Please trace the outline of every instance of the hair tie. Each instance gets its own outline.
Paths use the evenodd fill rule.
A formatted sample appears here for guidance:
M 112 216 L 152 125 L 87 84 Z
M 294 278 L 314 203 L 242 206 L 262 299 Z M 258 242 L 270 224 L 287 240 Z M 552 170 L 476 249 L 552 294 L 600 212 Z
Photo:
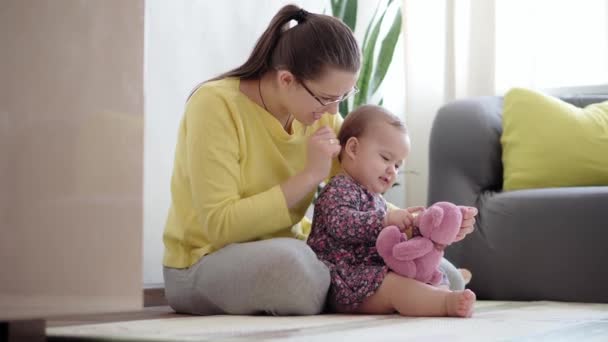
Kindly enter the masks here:
M 306 10 L 302 9 L 300 9 L 295 13 L 294 17 L 294 21 L 295 20 L 299 23 L 300 23 L 304 22 L 309 14 Z

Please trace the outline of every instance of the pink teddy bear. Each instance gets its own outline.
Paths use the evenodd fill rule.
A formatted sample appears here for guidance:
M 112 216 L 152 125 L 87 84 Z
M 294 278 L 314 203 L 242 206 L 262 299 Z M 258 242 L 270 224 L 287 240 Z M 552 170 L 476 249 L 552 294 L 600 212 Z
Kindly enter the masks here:
M 438 202 L 421 212 L 413 224 L 418 227 L 421 235 L 409 239 L 395 226 L 388 226 L 381 231 L 376 242 L 377 251 L 390 269 L 400 275 L 418 280 L 425 283 L 436 285 L 440 283 L 442 275 L 438 270 L 439 263 L 444 254 L 444 248 L 453 242 L 459 231 L 463 218 L 461 210 L 454 204 L 447 202 Z

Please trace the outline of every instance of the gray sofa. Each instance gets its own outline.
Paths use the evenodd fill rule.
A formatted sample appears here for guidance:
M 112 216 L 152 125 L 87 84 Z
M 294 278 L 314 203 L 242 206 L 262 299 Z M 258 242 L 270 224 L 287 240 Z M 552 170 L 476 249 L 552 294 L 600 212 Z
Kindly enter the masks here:
M 608 186 L 535 189 L 505 192 L 501 191 L 503 179 L 500 138 L 502 131 L 501 117 L 502 97 L 480 97 L 452 102 L 442 107 L 434 120 L 430 140 L 430 169 L 428 193 L 428 202 L 449 201 L 478 207 L 480 211 L 474 232 L 463 241 L 449 247 L 446 251 L 447 258 L 460 267 L 469 268 L 474 275 L 469 287 L 475 291 L 480 299 L 509 300 L 549 300 L 591 302 L 608 302 L 608 198 Z M 596 96 L 570 96 L 561 99 L 580 107 L 596 102 L 608 100 L 608 95 Z M 576 143 L 570 141 L 564 136 L 564 143 Z

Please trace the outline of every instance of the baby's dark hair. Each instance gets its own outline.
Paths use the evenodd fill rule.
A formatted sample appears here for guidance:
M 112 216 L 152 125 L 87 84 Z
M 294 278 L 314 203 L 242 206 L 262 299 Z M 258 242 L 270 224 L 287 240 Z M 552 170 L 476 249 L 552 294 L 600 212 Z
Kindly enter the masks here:
M 355 110 L 348 114 L 342 125 L 337 138 L 338 138 L 340 145 L 344 148 L 348 140 L 352 137 L 361 137 L 372 123 L 383 121 L 399 129 L 404 133 L 407 134 L 407 129 L 405 123 L 397 116 L 381 106 L 373 105 L 364 105 L 359 107 Z M 342 152 L 341 151 L 339 158 L 340 160 Z

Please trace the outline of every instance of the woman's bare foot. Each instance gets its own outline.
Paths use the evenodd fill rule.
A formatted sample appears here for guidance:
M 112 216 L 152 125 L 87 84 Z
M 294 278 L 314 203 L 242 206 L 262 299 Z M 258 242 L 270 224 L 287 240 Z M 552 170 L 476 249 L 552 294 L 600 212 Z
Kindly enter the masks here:
M 457 317 L 471 317 L 476 299 L 475 293 L 468 289 L 463 290 L 465 291 L 457 291 L 451 292 L 447 295 L 446 302 L 447 315 Z

